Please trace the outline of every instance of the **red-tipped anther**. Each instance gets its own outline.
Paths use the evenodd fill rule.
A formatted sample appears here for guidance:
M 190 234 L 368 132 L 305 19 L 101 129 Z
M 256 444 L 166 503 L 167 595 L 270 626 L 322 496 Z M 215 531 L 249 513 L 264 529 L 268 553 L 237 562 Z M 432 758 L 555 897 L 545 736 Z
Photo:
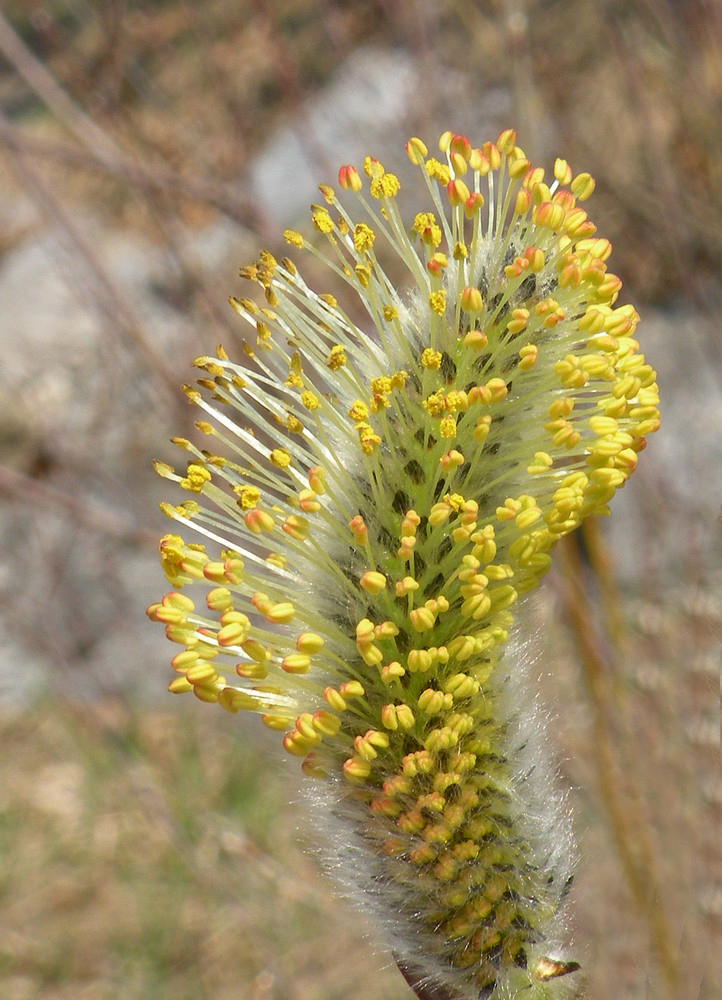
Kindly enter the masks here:
M 362 186 L 362 181 L 356 169 L 351 165 L 346 165 L 339 168 L 338 178 L 339 184 L 342 189 L 357 192 L 361 190 Z
M 446 187 L 449 200 L 452 206 L 464 205 L 470 196 L 468 188 L 464 182 L 458 179 L 454 179 L 448 182 Z
M 407 142 L 405 148 L 410 161 L 415 165 L 421 165 L 428 153 L 428 149 L 421 139 L 414 137 Z
M 484 203 L 484 196 L 479 192 L 472 192 L 469 196 L 464 205 L 464 211 L 467 218 L 471 218 L 480 211 Z
M 471 156 L 472 150 L 471 144 L 469 140 L 466 136 L 455 134 L 452 138 L 450 144 L 450 153 L 460 155 L 464 160 L 468 162 Z

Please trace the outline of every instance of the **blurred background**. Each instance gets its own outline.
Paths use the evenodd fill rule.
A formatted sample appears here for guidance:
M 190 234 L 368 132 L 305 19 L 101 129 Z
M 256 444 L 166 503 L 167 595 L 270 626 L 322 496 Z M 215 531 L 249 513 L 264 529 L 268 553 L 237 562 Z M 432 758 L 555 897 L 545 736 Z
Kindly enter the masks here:
M 614 244 L 613 267 L 643 317 L 639 340 L 660 376 L 664 423 L 615 506 L 615 516 L 563 546 L 540 601 L 540 687 L 555 716 L 552 733 L 574 809 L 582 856 L 572 900 L 575 932 L 588 1000 L 713 1000 L 721 995 L 722 861 L 720 856 L 719 679 L 722 626 L 722 333 L 722 8 L 718 0 L 411 0 L 6 0 L 0 4 L 0 924 L 1 1000 L 403 1000 L 410 995 L 390 960 L 301 849 L 314 832 L 300 805 L 294 761 L 278 763 L 273 740 L 257 725 L 166 694 L 171 649 L 143 609 L 167 589 L 156 559 L 157 538 L 168 528 L 156 501 L 176 498 L 152 472 L 151 458 L 174 459 L 168 437 L 190 433 L 194 414 L 177 386 L 192 377 L 188 362 L 222 342 L 232 356 L 245 332 L 225 301 L 242 287 L 236 271 L 263 247 L 282 252 L 284 226 L 304 229 L 318 181 L 334 182 L 338 166 L 370 152 L 405 177 L 404 141 L 416 133 L 431 145 L 447 127 L 480 143 L 511 124 L 531 159 L 550 167 L 557 154 L 597 177 L 591 217 Z

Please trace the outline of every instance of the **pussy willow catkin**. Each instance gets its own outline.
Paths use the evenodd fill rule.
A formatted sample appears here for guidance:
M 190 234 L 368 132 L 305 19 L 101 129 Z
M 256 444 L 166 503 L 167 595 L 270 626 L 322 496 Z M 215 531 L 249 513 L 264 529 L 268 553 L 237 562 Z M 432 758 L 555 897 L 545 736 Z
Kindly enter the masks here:
M 161 505 L 169 517 L 205 540 L 202 544 L 166 534 L 160 545 L 163 569 L 175 590 L 148 610 L 175 644 L 173 692 L 188 691 L 231 712 L 256 711 L 303 767 L 328 859 L 347 888 L 368 902 L 411 983 L 443 984 L 450 996 L 557 996 L 576 965 L 566 953 L 563 905 L 570 878 L 572 846 L 568 817 L 548 761 L 524 641 L 529 616 L 522 599 L 548 571 L 553 544 L 589 516 L 608 513 L 607 504 L 633 471 L 647 435 L 659 426 L 656 374 L 637 350 L 635 309 L 615 304 L 622 282 L 605 267 L 611 249 L 581 207 L 595 183 L 558 158 L 551 178 L 530 163 L 511 129 L 479 147 L 448 131 L 440 139 L 441 161 L 416 137 L 405 148 L 428 187 L 427 205 L 405 222 L 398 207 L 399 180 L 372 157 L 338 172 L 343 201 L 325 184 L 312 213 L 314 239 L 286 231 L 295 260 L 263 254 L 241 272 L 265 297 L 230 300 L 253 334 L 241 359 L 233 362 L 222 348 L 193 362 L 204 374 L 186 395 L 204 414 L 196 425 L 207 447 L 175 438 L 189 459 L 183 472 L 158 462 L 158 471 L 190 494 L 179 506 Z M 307 286 L 295 261 L 306 255 L 345 300 Z M 206 590 L 200 602 L 178 592 L 188 584 Z

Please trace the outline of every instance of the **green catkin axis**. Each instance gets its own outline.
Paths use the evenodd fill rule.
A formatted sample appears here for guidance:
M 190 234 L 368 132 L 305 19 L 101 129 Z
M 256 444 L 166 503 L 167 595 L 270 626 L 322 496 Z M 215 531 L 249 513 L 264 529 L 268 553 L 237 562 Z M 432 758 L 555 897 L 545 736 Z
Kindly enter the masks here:
M 608 513 L 607 504 L 633 471 L 648 434 L 659 426 L 657 378 L 633 339 L 638 316 L 632 306 L 615 306 L 621 282 L 605 268 L 611 244 L 598 236 L 581 203 L 593 192 L 593 179 L 557 159 L 549 184 L 507 131 L 478 148 L 449 131 L 440 138 L 441 162 L 416 138 L 405 148 L 428 186 L 429 204 L 407 224 L 395 204 L 400 181 L 369 156 L 363 164 L 369 192 L 355 167 L 341 167 L 338 184 L 361 206 L 360 222 L 325 184 L 311 218 L 322 248 L 292 230 L 284 234 L 291 247 L 316 256 L 368 314 L 368 330 L 352 321 L 333 295 L 308 288 L 294 262 L 264 253 L 240 274 L 263 290 L 264 303 L 234 297 L 230 303 L 256 333 L 242 364 L 231 361 L 223 349 L 194 363 L 204 374 L 186 395 L 205 415 L 196 425 L 214 449 L 175 439 L 188 458 L 184 472 L 159 463 L 158 471 L 191 495 L 179 506 L 161 505 L 168 516 L 206 538 L 202 545 L 170 533 L 161 540 L 161 564 L 174 589 L 148 611 L 178 646 L 171 688 L 232 711 L 252 710 L 280 734 L 285 750 L 302 761 L 324 860 L 347 891 L 375 916 L 407 979 L 420 997 L 556 999 L 572 992 L 576 963 L 567 956 L 564 906 L 574 856 L 569 817 L 545 748 L 544 724 L 530 675 L 528 595 L 548 570 L 555 542 L 590 516 Z M 380 263 L 381 246 L 405 264 L 411 288 L 398 291 Z M 206 588 L 205 609 L 178 590 L 192 583 Z

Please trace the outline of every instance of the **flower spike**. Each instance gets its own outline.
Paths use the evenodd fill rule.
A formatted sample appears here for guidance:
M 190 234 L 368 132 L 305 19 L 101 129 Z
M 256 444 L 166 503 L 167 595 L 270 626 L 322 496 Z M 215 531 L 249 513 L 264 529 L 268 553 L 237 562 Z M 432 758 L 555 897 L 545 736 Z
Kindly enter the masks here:
M 314 242 L 291 230 L 284 234 L 295 255 L 312 254 L 347 291 L 350 308 L 305 284 L 299 264 L 264 253 L 240 275 L 260 287 L 263 296 L 230 300 L 252 333 L 240 363 L 222 350 L 194 362 L 203 375 L 186 395 L 201 411 L 205 448 L 177 438 L 185 456 L 180 472 L 158 462 L 157 471 L 190 495 L 181 505 L 161 507 L 170 518 L 202 539 L 191 543 L 171 532 L 161 541 L 161 562 L 172 591 L 147 610 L 178 646 L 170 688 L 233 712 L 255 711 L 301 765 L 316 802 L 332 867 L 381 922 L 403 973 L 418 996 L 555 998 L 578 964 L 566 953 L 564 901 L 571 879 L 572 841 L 567 811 L 549 762 L 523 647 L 524 601 L 550 567 L 553 546 L 589 516 L 605 514 L 659 421 L 656 375 L 637 348 L 635 309 L 615 304 L 621 283 L 605 266 L 611 250 L 578 203 L 593 193 L 593 178 L 556 159 L 551 181 L 525 157 L 511 128 L 478 148 L 449 130 L 438 143 L 444 162 L 429 157 L 427 145 L 415 137 L 405 147 L 430 197 L 413 219 L 403 220 L 396 201 L 400 181 L 373 158 L 338 171 L 344 200 L 322 184 L 323 204 L 312 206 Z M 380 262 L 392 253 L 406 271 L 409 290 L 397 288 Z M 206 591 L 194 601 L 184 588 Z

